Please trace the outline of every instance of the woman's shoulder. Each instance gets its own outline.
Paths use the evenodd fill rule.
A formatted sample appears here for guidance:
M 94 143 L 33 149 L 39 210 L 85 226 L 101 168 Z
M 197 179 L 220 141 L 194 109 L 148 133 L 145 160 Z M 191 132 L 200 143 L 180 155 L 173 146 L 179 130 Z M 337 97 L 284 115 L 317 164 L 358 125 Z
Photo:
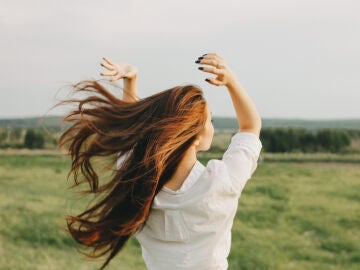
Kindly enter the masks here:
M 258 136 L 249 132 L 237 132 L 232 136 L 230 144 L 221 159 L 212 159 L 207 162 L 205 176 L 212 180 L 212 184 L 216 189 L 229 192 L 230 193 L 234 193 L 239 196 L 247 181 L 255 170 L 257 166 L 257 161 L 259 157 L 262 146 L 261 142 Z
M 259 136 L 251 132 L 245 131 L 238 131 L 232 136 L 231 141 L 229 148 L 233 146 L 245 146 L 252 149 L 251 150 L 255 153 L 253 154 L 259 155 L 262 147 L 262 144 L 260 139 Z

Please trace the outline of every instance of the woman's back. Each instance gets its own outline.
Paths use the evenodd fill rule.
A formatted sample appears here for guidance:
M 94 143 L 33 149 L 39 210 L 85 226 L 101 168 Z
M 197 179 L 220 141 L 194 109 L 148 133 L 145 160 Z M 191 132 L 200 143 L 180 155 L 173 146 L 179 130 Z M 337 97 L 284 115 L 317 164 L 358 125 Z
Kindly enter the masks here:
M 227 257 L 230 251 L 231 237 L 231 228 L 242 189 L 256 167 L 257 161 L 261 148 L 261 144 L 258 137 L 250 133 L 238 133 L 232 139 L 231 143 L 222 160 L 210 160 L 206 167 L 197 161 L 179 190 L 174 191 L 164 186 L 154 199 L 150 213 L 145 226 L 135 236 L 141 245 L 143 257 L 149 270 L 155 269 L 159 270 L 172 269 L 227 269 Z

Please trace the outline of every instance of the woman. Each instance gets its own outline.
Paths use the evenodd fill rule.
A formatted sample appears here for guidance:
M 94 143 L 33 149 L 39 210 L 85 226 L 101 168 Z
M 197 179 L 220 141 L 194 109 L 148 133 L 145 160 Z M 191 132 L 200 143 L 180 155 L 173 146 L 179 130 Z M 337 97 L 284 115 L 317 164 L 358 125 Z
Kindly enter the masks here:
M 94 204 L 77 216 L 69 216 L 67 220 L 70 233 L 76 241 L 93 249 L 91 257 L 107 256 L 101 268 L 102 270 L 121 249 L 130 236 L 134 235 L 141 245 L 143 257 L 148 269 L 164 270 L 173 269 L 228 269 L 227 259 L 231 243 L 231 229 L 241 192 L 256 167 L 261 148 L 259 137 L 261 126 L 261 120 L 254 105 L 222 57 L 214 53 L 207 53 L 194 62 L 200 65 L 199 70 L 216 75 L 205 80 L 211 84 L 226 87 L 231 97 L 237 117 L 239 127 L 222 159 L 209 161 L 205 168 L 197 159 L 195 153 L 209 149 L 214 131 L 211 121 L 211 113 L 200 88 L 194 85 L 178 86 L 143 99 L 138 99 L 136 86 L 137 70 L 129 65 L 123 64 L 116 65 L 106 58 L 102 66 L 107 69 L 102 75 L 110 77 L 110 81 L 124 80 L 123 99 L 117 98 L 96 81 L 84 81 L 75 85 L 75 91 L 89 93 L 86 97 L 65 101 L 77 104 L 77 109 L 70 112 L 64 119 L 73 123 L 60 138 L 59 145 L 67 145 L 72 158 L 71 172 L 74 176 L 75 186 L 87 181 L 89 185 L 89 192 L 97 193 L 98 197 Z M 109 181 L 101 184 L 101 177 L 94 165 L 93 157 L 110 157 L 115 167 Z

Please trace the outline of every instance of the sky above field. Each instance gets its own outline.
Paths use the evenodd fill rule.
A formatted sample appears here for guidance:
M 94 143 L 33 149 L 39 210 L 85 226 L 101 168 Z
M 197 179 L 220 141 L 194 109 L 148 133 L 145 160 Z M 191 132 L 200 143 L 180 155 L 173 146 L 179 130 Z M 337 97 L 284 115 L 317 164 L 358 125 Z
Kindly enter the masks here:
M 63 1 L 47 0 L 1 0 L 0 17 L 0 73 L 0 118 L 38 116 L 63 113 L 60 109 L 48 111 L 67 85 L 85 79 L 100 79 L 101 59 L 104 55 L 116 62 L 128 62 L 139 69 L 139 96 L 144 97 L 180 84 L 193 83 L 202 88 L 215 116 L 235 116 L 226 88 L 211 86 L 203 80 L 209 75 L 197 70 L 198 65 L 194 63 L 198 56 L 208 52 L 216 52 L 223 56 L 255 103 L 262 117 L 322 119 L 337 118 L 360 118 L 360 1 L 354 0 L 203 0 L 145 0 Z

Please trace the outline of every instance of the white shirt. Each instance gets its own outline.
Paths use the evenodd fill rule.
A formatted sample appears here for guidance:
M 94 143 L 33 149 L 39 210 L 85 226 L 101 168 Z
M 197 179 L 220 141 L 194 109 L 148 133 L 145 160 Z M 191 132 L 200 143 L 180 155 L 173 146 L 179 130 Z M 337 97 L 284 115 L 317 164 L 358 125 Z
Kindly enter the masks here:
M 228 148 L 224 154 L 222 160 L 210 160 L 205 168 L 198 160 L 179 190 L 174 191 L 164 186 L 154 199 L 149 217 L 142 231 L 136 232 L 135 236 L 141 245 L 143 258 L 149 270 L 182 270 L 186 269 L 209 270 L 220 270 L 227 269 L 228 265 L 227 258 L 230 252 L 231 240 L 231 230 L 239 199 L 242 190 L 256 168 L 258 159 L 262 145 L 258 137 L 254 133 L 242 132 L 234 135 Z

